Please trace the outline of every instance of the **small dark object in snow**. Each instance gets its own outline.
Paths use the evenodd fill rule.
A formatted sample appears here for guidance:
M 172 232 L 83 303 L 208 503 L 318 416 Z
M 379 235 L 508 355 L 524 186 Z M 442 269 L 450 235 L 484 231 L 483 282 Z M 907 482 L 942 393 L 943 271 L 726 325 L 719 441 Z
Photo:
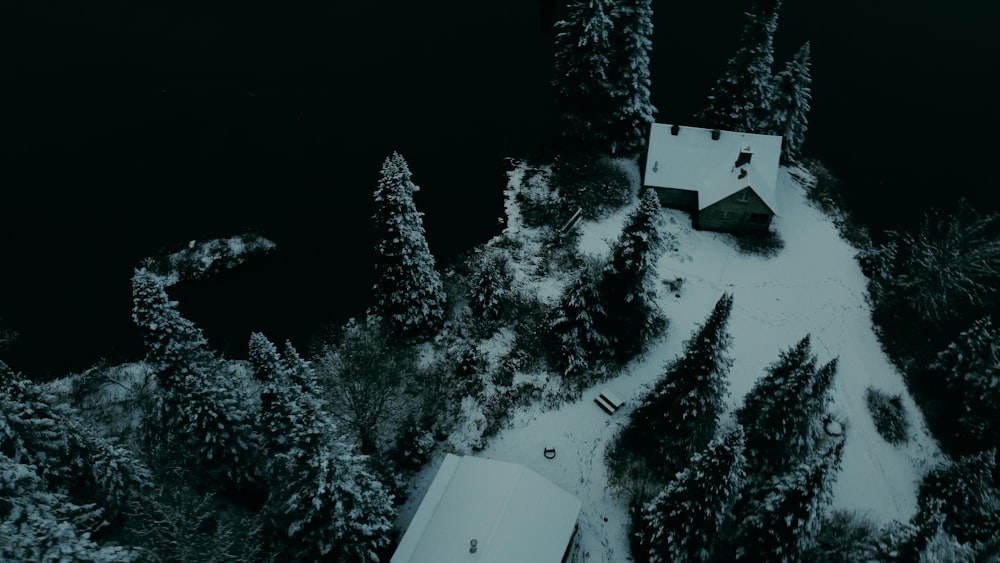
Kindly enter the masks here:
M 834 420 L 832 420 L 826 424 L 825 429 L 826 433 L 831 436 L 840 436 L 843 432 L 843 428 L 841 424 Z
M 608 518 L 607 517 L 603 517 L 604 522 L 608 522 Z
M 543 453 L 544 457 L 548 459 L 554 459 L 556 456 L 556 450 L 555 448 L 545 447 Z

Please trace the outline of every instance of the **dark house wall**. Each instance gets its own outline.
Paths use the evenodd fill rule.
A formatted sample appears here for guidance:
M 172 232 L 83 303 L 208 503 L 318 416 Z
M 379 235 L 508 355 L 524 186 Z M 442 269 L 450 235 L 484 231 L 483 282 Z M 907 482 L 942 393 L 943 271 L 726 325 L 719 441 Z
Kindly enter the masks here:
M 762 234 L 768 232 L 770 223 L 773 213 L 761 199 L 749 188 L 745 188 L 700 211 L 694 221 L 696 228 L 708 230 L 748 233 L 758 233 Z
M 688 190 L 654 187 L 659 197 L 661 204 L 668 207 L 691 211 L 697 211 L 698 196 L 697 192 L 692 190 Z

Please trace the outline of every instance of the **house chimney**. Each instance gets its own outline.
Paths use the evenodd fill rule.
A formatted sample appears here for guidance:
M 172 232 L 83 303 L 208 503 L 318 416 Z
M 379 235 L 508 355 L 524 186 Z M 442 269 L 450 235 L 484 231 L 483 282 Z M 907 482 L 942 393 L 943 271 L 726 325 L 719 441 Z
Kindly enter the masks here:
M 718 140 L 720 136 L 720 130 L 718 129 L 712 129 L 711 134 L 712 140 Z
M 739 167 L 749 163 L 751 161 L 752 153 L 751 147 L 748 145 L 744 145 L 741 150 L 737 159 L 734 166 Z
M 675 124 L 671 126 L 671 134 L 676 137 L 679 133 L 679 129 L 680 129 L 679 125 Z

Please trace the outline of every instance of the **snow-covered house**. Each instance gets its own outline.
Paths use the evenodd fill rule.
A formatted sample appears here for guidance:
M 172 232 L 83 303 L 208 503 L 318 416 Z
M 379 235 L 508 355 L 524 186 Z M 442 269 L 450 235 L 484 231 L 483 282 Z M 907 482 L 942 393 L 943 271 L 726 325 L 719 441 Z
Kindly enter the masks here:
M 695 228 L 710 230 L 759 233 L 767 232 L 772 218 L 777 212 L 775 197 L 782 138 L 778 136 L 745 133 L 666 124 L 652 124 L 650 133 L 643 181 L 644 185 L 656 189 L 663 205 L 691 211 Z
M 468 456 L 461 457 L 447 454 L 391 559 L 392 563 L 432 563 L 455 562 L 498 563 L 558 563 L 566 560 L 575 532 L 581 501 L 523 465 Z

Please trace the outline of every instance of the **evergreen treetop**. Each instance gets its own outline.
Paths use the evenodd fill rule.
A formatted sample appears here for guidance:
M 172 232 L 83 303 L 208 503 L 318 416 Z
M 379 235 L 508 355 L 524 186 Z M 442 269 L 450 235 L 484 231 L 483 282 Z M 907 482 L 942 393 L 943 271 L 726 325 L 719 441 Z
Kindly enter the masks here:
M 612 62 L 611 36 L 613 24 L 609 15 L 611 8 L 606 0 L 570 0 L 567 7 L 567 19 L 556 22 L 554 70 L 553 84 L 563 126 L 563 137 L 573 145 L 603 147 L 608 143 L 607 122 L 611 118 L 607 114 L 611 104 L 610 66 Z
M 993 325 L 990 316 L 976 321 L 945 349 L 939 352 L 931 367 L 944 374 L 945 382 L 962 406 L 959 420 L 963 433 L 979 442 L 995 439 L 1000 428 L 1000 334 Z
M 621 0 L 614 2 L 611 12 L 611 18 L 614 23 L 612 37 L 613 52 L 610 70 L 610 87 L 612 96 L 609 153 L 613 155 L 629 155 L 638 152 L 646 143 L 656 110 L 650 99 L 650 55 L 652 51 L 653 24 L 652 19 L 652 0 Z
M 93 532 L 102 527 L 102 510 L 93 504 L 79 505 L 63 494 L 49 491 L 35 466 L 16 462 L 0 451 L 0 539 L 0 561 L 68 561 L 86 563 L 117 563 L 134 561 L 140 557 L 139 551 L 116 546 L 100 545 L 91 538 Z
M 61 549 L 81 561 L 101 553 L 114 553 L 131 559 L 135 553 L 115 548 L 99 549 L 88 539 L 90 532 L 107 524 L 105 518 L 119 523 L 128 516 L 130 503 L 140 500 L 151 490 L 152 479 L 150 470 L 130 452 L 88 427 L 76 410 L 58 399 L 41 384 L 31 382 L 0 361 L 0 455 L 0 472 L 8 471 L 6 477 L 0 475 L 0 498 L 5 500 L 14 512 L 0 510 L 0 560 L 24 560 L 15 556 L 22 549 L 35 549 L 34 553 L 59 554 Z M 18 527 L 20 536 L 12 545 L 3 543 L 10 526 Z
M 261 333 L 253 333 L 250 342 L 250 360 L 255 377 L 261 382 L 262 405 L 261 424 L 265 429 L 266 447 L 270 453 L 267 471 L 270 476 L 271 489 L 265 508 L 271 524 L 271 533 L 283 548 L 285 555 L 295 560 L 376 561 L 376 549 L 386 545 L 394 513 L 391 496 L 379 479 L 367 470 L 367 456 L 357 455 L 351 446 L 341 439 L 337 428 L 318 392 L 312 367 L 288 344 L 284 355 Z
M 557 339 L 559 368 L 564 375 L 575 375 L 593 367 L 598 358 L 605 352 L 609 338 L 600 331 L 605 321 L 605 313 L 599 289 L 601 266 L 596 263 L 586 263 L 575 278 L 564 291 L 559 304 L 554 310 L 549 322 L 550 331 Z
M 685 343 L 683 353 L 667 365 L 665 373 L 635 411 L 621 437 L 628 447 L 643 456 L 661 478 L 669 478 L 677 468 L 686 465 L 689 457 L 704 448 L 714 436 L 724 405 L 728 373 L 733 361 L 726 353 L 732 339 L 726 328 L 732 307 L 732 295 L 727 293 L 719 299 L 706 320 Z
M 619 237 L 612 247 L 610 260 L 604 268 L 600 285 L 600 293 L 606 316 L 600 331 L 612 343 L 608 350 L 612 360 L 622 363 L 632 358 L 642 350 L 650 338 L 667 323 L 655 302 L 655 266 L 663 249 L 664 237 L 660 230 L 661 205 L 655 190 L 648 188 L 640 191 L 639 206 L 629 216 Z
M 933 532 L 933 515 L 939 511 L 943 517 L 943 530 L 963 543 L 984 542 L 995 537 L 1000 527 L 1000 491 L 994 483 L 997 449 L 990 449 L 947 462 L 929 471 L 924 477 L 918 489 L 918 511 L 914 519 L 918 529 Z
M 387 321 L 393 334 L 405 341 L 423 341 L 434 335 L 443 324 L 445 297 L 443 285 L 426 241 L 422 220 L 413 200 L 413 194 L 420 190 L 412 181 L 407 163 L 399 153 L 393 153 L 383 164 L 381 177 L 374 195 L 376 210 L 373 218 L 379 233 L 376 249 L 377 253 L 374 313 Z
M 475 316 L 490 321 L 497 321 L 510 305 L 514 276 L 507 256 L 499 252 L 488 252 L 482 252 L 477 261 L 477 267 L 471 276 L 470 308 Z
M 643 506 L 641 527 L 643 538 L 639 545 L 649 548 L 649 562 L 716 561 L 716 545 L 739 497 L 744 479 L 744 434 L 741 427 L 737 425 L 709 444 L 703 452 L 695 454 L 664 490 Z
M 808 113 L 810 109 L 811 92 L 810 55 L 810 43 L 806 42 L 782 71 L 775 76 L 772 101 L 767 133 L 782 136 L 782 162 L 788 164 L 798 162 L 808 126 Z
M 177 303 L 168 298 L 165 287 L 166 279 L 145 269 L 137 269 L 133 276 L 133 320 L 143 331 L 148 348 L 147 360 L 158 381 L 155 409 L 145 423 L 146 439 L 166 461 L 175 462 L 177 456 L 199 466 L 223 485 L 242 486 L 256 480 L 254 456 L 258 437 L 251 426 L 248 397 L 222 369 L 222 363 L 209 348 L 202 331 L 177 311 Z
M 808 335 L 792 348 L 781 353 L 778 360 L 767 368 L 765 376 L 758 380 L 744 398 L 743 404 L 736 412 L 737 420 L 746 428 L 748 457 L 752 473 L 761 478 L 782 473 L 808 457 L 819 440 L 829 398 L 829 391 L 836 373 L 837 361 L 833 360 L 817 368 L 817 360 L 811 350 L 810 339 Z
M 774 477 L 764 489 L 761 496 L 751 499 L 737 528 L 734 541 L 736 559 L 752 561 L 800 561 L 803 553 L 813 548 L 825 513 L 833 496 L 833 486 L 842 461 L 844 441 L 840 439 L 827 449 L 813 452 L 806 460 L 787 472 Z
M 773 37 L 777 27 L 781 0 L 764 0 L 756 3 L 752 9 L 745 14 L 746 21 L 741 34 L 737 51 L 727 64 L 708 97 L 708 106 L 696 116 L 708 126 L 740 132 L 762 133 L 766 130 L 772 97 Z

